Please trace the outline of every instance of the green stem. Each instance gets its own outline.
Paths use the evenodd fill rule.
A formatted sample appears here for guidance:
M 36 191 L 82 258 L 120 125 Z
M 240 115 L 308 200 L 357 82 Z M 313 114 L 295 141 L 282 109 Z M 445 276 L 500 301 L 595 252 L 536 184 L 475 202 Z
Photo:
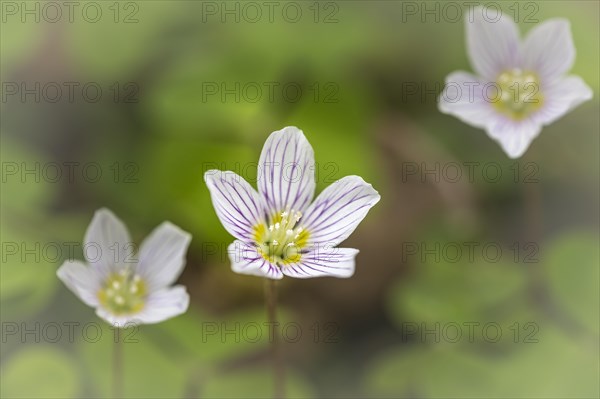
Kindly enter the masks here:
M 114 399 L 119 399 L 123 397 L 123 369 L 122 371 L 123 363 L 123 348 L 121 340 L 121 332 L 119 327 L 115 327 L 115 339 L 113 345 L 113 395 L 112 395 Z
M 529 243 L 533 243 L 540 247 L 543 231 L 543 224 L 542 195 L 541 182 L 523 182 L 523 192 L 524 205 L 526 216 L 526 239 Z M 539 263 L 530 263 L 527 265 L 530 272 L 531 280 L 531 286 L 533 295 L 536 300 L 543 300 L 545 290 L 544 285 L 542 271 Z M 533 163 L 535 159 L 530 153 L 525 157 Z
M 273 367 L 274 393 L 274 398 L 279 399 L 285 399 L 285 372 L 281 349 L 277 319 L 277 291 L 276 280 L 266 279 L 265 284 L 265 295 L 269 325 L 272 327 L 272 339 L 270 343 L 272 367 Z

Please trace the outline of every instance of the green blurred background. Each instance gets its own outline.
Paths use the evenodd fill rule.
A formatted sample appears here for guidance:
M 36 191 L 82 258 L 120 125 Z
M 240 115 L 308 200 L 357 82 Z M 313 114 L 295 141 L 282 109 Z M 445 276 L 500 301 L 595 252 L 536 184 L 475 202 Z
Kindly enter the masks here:
M 255 164 L 268 133 L 292 124 L 302 129 L 315 150 L 319 191 L 343 175 L 358 174 L 380 191 L 382 200 L 343 246 L 359 248 L 356 275 L 350 279 L 281 280 L 280 286 L 281 322 L 294 327 L 283 341 L 289 397 L 599 397 L 599 114 L 599 3 L 595 1 L 499 2 L 507 14 L 518 18 L 523 33 L 549 17 L 569 18 L 578 55 L 573 71 L 593 88 L 596 97 L 545 129 L 522 160 L 512 161 L 481 131 L 437 111 L 436 99 L 446 75 L 455 70 L 470 70 L 465 49 L 463 23 L 444 2 L 365 1 L 272 3 L 256 3 L 175 1 L 77 2 L 70 21 L 65 3 L 58 1 L 62 16 L 43 2 L 2 2 L 1 50 L 2 110 L 0 131 L 2 152 L 1 383 L 2 397 L 100 397 L 110 394 L 112 332 L 54 276 L 68 254 L 68 243 L 81 242 L 94 210 L 105 205 L 127 224 L 136 243 L 165 219 L 194 234 L 181 281 L 192 295 L 188 313 L 159 325 L 142 326 L 125 345 L 125 394 L 129 397 L 264 397 L 272 394 L 267 330 L 257 338 L 253 327 L 266 321 L 261 279 L 232 273 L 225 251 L 232 239 L 217 220 L 202 175 L 207 168 L 232 169 L 255 184 Z M 40 82 L 39 99 L 13 90 L 33 87 Z M 62 87 L 62 99 L 53 103 L 55 83 Z M 71 102 L 64 82 L 77 83 Z M 476 163 L 474 179 L 467 179 L 468 163 Z M 485 247 L 502 248 L 501 256 L 486 254 Z M 489 165 L 503 173 L 498 179 L 484 169 Z M 466 256 L 467 243 L 475 244 L 474 257 Z M 65 163 L 78 163 L 70 179 Z M 53 165 L 61 165 L 63 176 L 56 180 Z M 454 166 L 462 166 L 462 178 L 454 179 Z M 92 101 L 96 87 L 102 88 L 102 98 Z M 438 167 L 439 175 L 422 173 Z M 78 245 L 74 257 L 83 258 Z M 465 14 L 465 3 L 455 2 Z M 264 90 L 257 100 L 256 86 Z

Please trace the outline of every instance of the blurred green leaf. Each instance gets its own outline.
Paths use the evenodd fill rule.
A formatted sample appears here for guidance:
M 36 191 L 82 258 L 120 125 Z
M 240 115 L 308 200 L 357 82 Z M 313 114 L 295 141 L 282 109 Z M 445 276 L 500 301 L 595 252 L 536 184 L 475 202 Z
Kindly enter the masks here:
M 251 370 L 247 370 L 236 371 L 221 375 L 217 378 L 208 380 L 201 390 L 201 397 L 216 398 L 255 398 L 260 399 L 273 397 L 273 378 L 271 370 L 262 367 Z M 290 398 L 302 398 L 315 397 L 313 390 L 307 382 L 303 380 L 291 370 L 289 368 L 286 372 L 286 396 Z
M 171 353 L 170 345 L 158 343 L 149 338 L 144 330 L 153 328 L 153 326 L 142 326 L 137 329 L 129 328 L 120 332 L 123 357 L 123 369 L 124 397 L 164 398 L 183 395 L 188 377 L 187 371 Z M 85 361 L 87 371 L 93 378 L 95 396 L 108 397 L 111 392 L 112 383 L 113 358 L 115 335 L 114 329 L 102 322 L 95 325 L 103 327 L 100 335 L 97 339 L 94 331 L 94 337 L 83 343 L 79 347 Z
M 187 358 L 186 362 L 208 373 L 215 373 L 225 362 L 240 359 L 251 354 L 267 351 L 270 331 L 264 308 L 241 310 L 231 314 L 224 318 L 218 318 L 207 315 L 199 315 L 195 312 L 189 312 L 182 316 L 161 325 L 160 329 L 171 336 L 172 340 L 182 346 L 181 351 L 182 357 Z M 278 313 L 279 323 L 283 324 L 290 320 L 290 314 L 281 308 Z
M 30 57 L 34 49 L 44 38 L 45 31 L 50 26 L 47 24 L 33 23 L 34 19 L 34 15 L 29 16 L 29 23 L 24 23 L 20 11 L 20 3 L 3 2 L 2 17 L 2 33 L 0 36 L 0 46 L 1 50 L 0 65 L 0 69 L 4 72 L 19 66 L 20 63 L 26 62 L 28 57 Z M 14 14 L 9 14 L 9 8 L 16 8 L 17 12 Z M 2 76 L 2 81 L 5 82 L 6 76 Z M 4 100 L 0 106 L 4 107 Z
M 2 263 L 0 270 L 0 296 L 2 303 L 2 320 L 21 320 L 39 311 L 45 307 L 58 286 L 58 280 L 56 276 L 56 265 L 48 263 L 46 259 L 42 259 L 42 242 L 7 231 L 3 224 L 1 231 L 4 246 L 3 255 L 7 261 Z M 36 253 L 29 254 L 24 263 L 22 259 L 24 248 L 34 249 Z M 35 259 L 36 255 L 40 259 Z M 36 245 L 40 246 L 36 249 Z
M 389 298 L 389 311 L 398 324 L 404 321 L 425 322 L 457 322 L 497 320 L 501 313 L 511 313 L 507 308 L 516 309 L 525 299 L 524 291 L 526 279 L 526 270 L 520 269 L 518 265 L 503 262 L 491 263 L 479 258 L 470 263 L 467 255 L 463 254 L 457 263 L 449 263 L 445 257 L 440 258 L 438 263 L 432 261 L 418 265 L 414 278 L 400 281 L 391 288 Z M 431 247 L 433 243 L 422 243 Z
M 559 307 L 566 309 L 571 316 L 597 336 L 600 332 L 600 249 L 598 245 L 600 238 L 597 234 L 590 232 L 573 232 L 560 237 L 548 247 L 548 252 L 545 257 L 544 267 L 548 274 L 550 289 L 554 295 Z
M 529 397 L 564 398 L 597 397 L 598 393 L 597 377 L 599 370 L 597 360 L 592 347 L 587 349 L 577 341 L 567 337 L 553 326 L 549 324 L 540 326 L 535 342 L 514 342 L 520 350 L 501 353 L 468 350 L 462 345 L 443 343 L 428 346 L 421 344 L 409 349 L 397 348 L 379 356 L 367 369 L 365 385 L 368 394 L 378 396 L 409 397 L 419 396 L 435 398 Z
M 97 81 L 108 81 L 125 76 L 132 76 L 134 71 L 141 66 L 152 53 L 163 48 L 160 44 L 161 35 L 171 27 L 173 20 L 178 20 L 184 11 L 178 7 L 165 7 L 159 2 L 146 2 L 133 1 L 129 2 L 98 3 L 89 4 L 77 9 L 74 21 L 68 24 L 65 30 L 65 37 L 68 41 L 69 55 L 75 59 L 75 64 Z
M 581 341 L 574 337 L 569 337 L 551 325 L 540 325 L 539 332 L 536 337 L 539 342 L 522 344 L 522 349 L 516 352 L 494 364 L 490 364 L 487 371 L 492 378 L 490 388 L 497 393 L 497 397 L 517 397 L 571 398 L 598 397 L 600 390 L 597 377 L 600 372 L 597 353 L 597 343 Z
M 81 377 L 77 365 L 71 358 L 61 351 L 48 346 L 29 346 L 13 354 L 2 366 L 2 397 L 11 398 L 76 398 L 81 390 Z

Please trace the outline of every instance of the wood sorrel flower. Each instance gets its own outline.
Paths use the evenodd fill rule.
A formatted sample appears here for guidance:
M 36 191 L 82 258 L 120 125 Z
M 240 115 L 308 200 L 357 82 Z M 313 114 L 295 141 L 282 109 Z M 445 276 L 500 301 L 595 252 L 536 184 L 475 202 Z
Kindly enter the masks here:
M 446 86 L 439 100 L 439 110 L 452 115 L 473 126 L 485 129 L 488 135 L 499 143 L 510 158 L 517 158 L 524 154 L 533 139 L 539 135 L 542 126 L 549 125 L 583 102 L 592 98 L 592 91 L 579 76 L 564 76 L 571 68 L 575 59 L 575 51 L 568 21 L 563 19 L 548 20 L 533 28 L 524 39 L 520 41 L 518 29 L 513 20 L 505 16 L 490 18 L 487 9 L 478 7 L 466 22 L 467 44 L 470 61 L 478 76 L 460 71 L 450 74 L 446 79 Z
M 180 275 L 185 265 L 185 255 L 192 236 L 169 222 L 165 222 L 158 226 L 142 244 L 135 260 L 134 249 L 125 226 L 109 209 L 101 209 L 96 212 L 84 238 L 84 255 L 88 264 L 68 259 L 58 270 L 57 275 L 83 302 L 96 309 L 96 315 L 115 326 L 124 327 L 127 323 L 148 324 L 157 323 L 186 312 L 190 300 L 184 286 L 170 287 Z
M 298 278 L 306 278 L 322 276 L 349 277 L 354 274 L 356 249 L 335 247 L 350 235 L 366 215 L 371 207 L 379 201 L 380 195 L 359 176 L 347 176 L 330 185 L 312 202 L 316 185 L 314 153 L 303 132 L 295 127 L 287 127 L 271 134 L 264 145 L 258 165 L 258 192 L 240 176 L 230 171 L 209 170 L 205 174 L 205 180 L 208 186 L 216 212 L 226 230 L 237 239 L 227 249 L 234 272 L 280 279 L 285 275 Z

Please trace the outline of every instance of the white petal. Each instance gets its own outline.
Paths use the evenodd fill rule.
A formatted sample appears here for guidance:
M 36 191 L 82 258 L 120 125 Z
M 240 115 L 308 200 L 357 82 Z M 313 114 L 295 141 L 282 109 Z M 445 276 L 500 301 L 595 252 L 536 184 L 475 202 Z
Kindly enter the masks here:
M 112 326 L 116 328 L 124 328 L 139 324 L 141 324 L 135 318 L 136 315 L 115 315 L 109 311 L 99 306 L 96 310 L 96 315 L 105 321 Z
M 97 295 L 98 291 L 101 286 L 101 277 L 93 268 L 78 261 L 65 261 L 61 267 L 57 271 L 58 278 L 75 294 L 86 304 L 93 307 L 97 306 L 99 301 Z
M 498 19 L 495 10 L 481 7 L 475 7 L 471 18 L 465 18 L 466 23 L 467 43 L 469 57 L 474 70 L 482 77 L 493 82 L 502 71 L 519 67 L 520 61 L 520 44 L 518 28 L 509 16 L 504 14 Z
M 335 246 L 346 239 L 352 233 L 368 212 L 380 199 L 380 195 L 371 186 L 358 176 L 347 176 L 333 183 L 323 191 L 309 207 L 300 221 L 301 226 L 309 232 L 309 244 L 314 244 Z
M 555 121 L 582 103 L 589 100 L 593 97 L 593 93 L 589 86 L 578 76 L 570 76 L 561 79 L 553 85 L 544 89 L 544 101 L 542 109 L 533 115 L 533 119 L 543 125 L 547 125 Z
M 252 244 L 242 242 L 242 241 L 237 240 L 228 246 L 228 253 L 231 263 L 232 270 L 237 273 L 265 277 L 272 279 L 281 279 L 283 276 L 279 268 L 266 260 L 258 253 L 256 247 Z
M 258 182 L 258 190 L 265 199 L 271 213 L 277 213 L 287 210 L 304 211 L 314 197 L 315 185 L 315 163 L 313 150 L 302 131 L 295 127 L 287 127 L 281 130 L 273 132 L 268 138 L 264 145 L 259 159 Z
M 153 231 L 144 241 L 141 246 L 137 271 L 148 285 L 149 290 L 153 291 L 171 285 L 180 276 L 185 264 L 185 257 L 187 249 L 191 240 L 191 235 L 173 224 L 169 222 L 164 222 Z
M 227 231 L 236 238 L 244 240 L 251 240 L 254 234 L 254 227 L 260 222 L 266 220 L 266 215 L 263 203 L 257 192 L 241 176 L 229 171 L 224 172 L 216 170 L 210 170 L 205 173 L 204 177 L 211 194 L 213 205 L 220 220 Z
M 94 267 L 106 277 L 117 268 L 128 264 L 135 261 L 130 257 L 133 250 L 133 245 L 126 227 L 121 220 L 116 217 L 111 211 L 105 208 L 101 208 L 95 212 L 94 216 L 86 232 L 84 240 L 84 255 L 89 264 Z
M 148 296 L 147 301 L 143 310 L 132 318 L 137 322 L 145 324 L 149 324 L 158 323 L 179 315 L 185 313 L 189 305 L 189 296 L 184 286 L 175 286 L 175 287 L 163 289 L 152 293 Z
M 353 276 L 355 269 L 355 257 L 359 251 L 351 248 L 320 247 L 316 250 L 302 255 L 300 262 L 283 266 L 282 273 L 288 276 L 298 278 L 308 278 L 329 276 L 341 278 L 347 278 Z
M 487 131 L 488 135 L 499 143 L 507 155 L 511 158 L 518 158 L 523 155 L 531 143 L 539 134 L 541 130 L 541 125 L 530 119 L 526 119 L 521 121 L 514 121 L 507 118 L 499 117 L 487 127 Z
M 461 71 L 450 74 L 446 79 L 446 85 L 439 99 L 439 108 L 441 112 L 452 115 L 464 122 L 472 126 L 481 128 L 486 126 L 489 119 L 495 112 L 489 99 L 485 99 L 484 92 L 485 83 L 474 75 Z
M 529 32 L 523 43 L 523 48 L 524 68 L 538 73 L 543 81 L 550 81 L 563 75 L 571 69 L 575 59 L 575 49 L 572 38 L 569 21 L 564 19 L 552 19 L 546 21 L 535 27 Z

